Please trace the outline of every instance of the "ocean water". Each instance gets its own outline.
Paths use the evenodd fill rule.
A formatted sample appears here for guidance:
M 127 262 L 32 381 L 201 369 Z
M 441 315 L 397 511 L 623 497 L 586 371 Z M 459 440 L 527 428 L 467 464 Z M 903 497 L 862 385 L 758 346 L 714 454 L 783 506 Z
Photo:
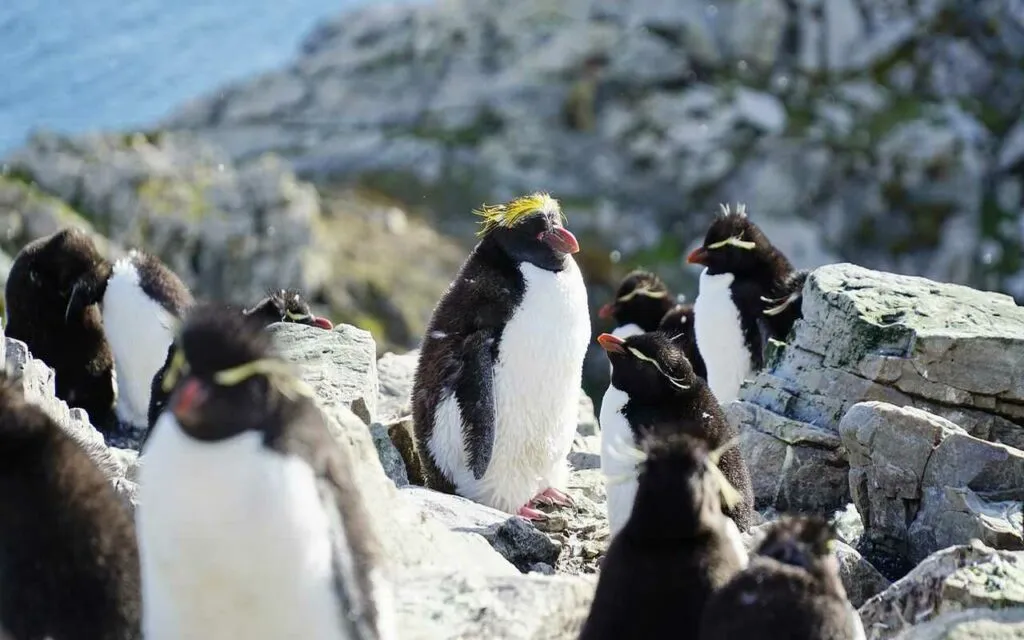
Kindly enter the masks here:
M 71 133 L 147 126 L 183 103 L 231 81 L 283 65 L 294 55 L 301 40 L 319 20 L 336 15 L 349 8 L 382 0 L 0 0 L 0 157 L 22 143 L 31 130 L 41 128 Z

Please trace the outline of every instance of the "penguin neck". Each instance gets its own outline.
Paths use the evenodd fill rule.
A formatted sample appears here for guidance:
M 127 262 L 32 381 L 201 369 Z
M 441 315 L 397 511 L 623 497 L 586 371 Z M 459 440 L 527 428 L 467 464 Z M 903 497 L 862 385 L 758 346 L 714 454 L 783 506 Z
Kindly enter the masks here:
M 703 520 L 703 515 L 700 506 L 694 503 L 692 494 L 688 487 L 666 486 L 662 482 L 656 483 L 647 482 L 641 477 L 633 505 L 631 516 L 625 528 L 631 538 L 638 540 L 655 541 L 672 541 L 687 540 L 709 534 L 710 528 Z

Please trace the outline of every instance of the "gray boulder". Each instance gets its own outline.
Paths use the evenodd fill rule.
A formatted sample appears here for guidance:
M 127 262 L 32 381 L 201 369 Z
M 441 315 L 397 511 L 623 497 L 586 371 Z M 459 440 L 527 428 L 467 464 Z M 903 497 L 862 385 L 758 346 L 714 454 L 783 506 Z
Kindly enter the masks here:
M 936 624 L 926 628 L 923 624 L 947 614 L 981 609 L 989 611 L 1024 607 L 1024 552 L 1009 552 L 992 549 L 974 540 L 971 544 L 948 548 L 931 555 L 912 571 L 889 588 L 867 601 L 859 610 L 868 640 L 886 640 L 899 637 L 913 626 L 920 625 L 934 634 L 937 629 Z M 940 635 L 911 635 L 910 637 L 947 637 Z M 969 616 L 986 617 L 976 611 Z
M 912 277 L 874 271 L 848 264 L 834 264 L 813 270 L 804 288 L 803 317 L 785 343 L 772 343 L 765 367 L 742 387 L 739 400 L 726 408 L 728 416 L 740 427 L 742 448 L 754 478 L 757 504 L 761 507 L 824 511 L 840 507 L 851 501 L 848 472 L 854 437 L 844 444 L 839 422 L 857 402 L 880 401 L 899 407 L 915 407 L 947 420 L 978 439 L 1018 449 L 1024 445 L 1024 429 L 1019 424 L 1022 391 L 1018 382 L 1024 372 L 1024 311 L 1008 296 Z M 878 447 L 897 455 L 895 470 L 879 469 L 878 474 L 912 474 L 930 448 L 923 443 L 916 449 L 900 450 L 900 441 L 914 436 L 883 428 L 895 441 L 880 440 Z M 865 512 L 867 502 L 856 503 L 867 521 L 897 517 Z M 851 435 L 861 422 L 856 416 L 849 421 Z
M 377 369 L 379 382 L 378 411 L 377 419 L 383 423 L 390 423 L 406 417 L 412 414 L 411 399 L 415 372 L 418 361 L 419 350 L 414 350 L 401 355 L 390 352 L 384 354 L 377 362 Z
M 900 636 L 900 640 L 1019 640 L 1024 637 L 1024 607 L 1016 607 L 1003 610 L 971 609 L 944 614 L 922 625 L 912 628 Z

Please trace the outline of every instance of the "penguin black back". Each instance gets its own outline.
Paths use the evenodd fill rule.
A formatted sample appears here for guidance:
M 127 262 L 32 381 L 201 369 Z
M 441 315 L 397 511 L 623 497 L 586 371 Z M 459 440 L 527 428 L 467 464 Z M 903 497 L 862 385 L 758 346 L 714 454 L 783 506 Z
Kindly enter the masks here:
M 839 576 L 838 565 L 830 547 L 835 536 L 833 528 L 819 516 L 785 516 L 771 526 L 746 568 L 710 599 L 705 610 L 700 638 L 707 640 L 743 638 L 782 640 L 859 640 L 865 636 L 858 615 L 849 602 Z
M 604 305 L 599 312 L 599 317 L 604 318 L 613 317 L 618 327 L 634 324 L 644 332 L 655 331 L 665 314 L 673 307 L 675 300 L 665 283 L 654 273 L 642 270 L 633 270 L 623 279 L 616 292 L 614 301 Z
M 694 328 L 694 313 L 692 304 L 677 304 L 665 313 L 658 325 L 657 330 L 662 332 L 669 336 L 682 350 L 691 364 L 694 372 L 698 377 L 706 379 L 707 375 L 706 366 L 698 348 Z
M 653 425 L 643 441 L 645 456 L 633 509 L 626 525 L 613 540 L 603 561 L 594 600 L 580 636 L 581 640 L 633 638 L 688 638 L 696 635 L 704 605 L 709 596 L 742 568 L 744 560 L 729 539 L 721 507 L 719 476 L 708 467 L 713 464 L 705 440 L 676 432 L 671 425 Z
M 86 410 L 95 425 L 104 422 L 112 412 L 115 396 L 113 381 L 113 356 L 104 334 L 99 308 L 95 303 L 110 272 L 110 264 L 102 257 L 89 236 L 82 230 L 70 227 L 29 243 L 18 253 L 12 265 L 5 289 L 7 321 L 5 331 L 7 336 L 25 342 L 32 354 L 55 370 L 56 395 L 71 406 Z
M 613 365 L 612 385 L 626 394 L 629 399 L 620 411 L 632 429 L 635 441 L 639 442 L 644 432 L 654 426 L 703 439 L 712 450 L 722 447 L 738 436 L 737 430 L 729 423 L 705 381 L 696 375 L 681 348 L 662 332 L 656 331 L 628 337 L 624 341 L 604 334 L 599 339 Z M 753 492 L 748 470 L 738 447 L 730 447 L 719 459 L 718 466 L 730 483 L 743 498 L 739 503 L 724 510 L 742 532 L 753 523 Z
M 25 400 L 20 391 L 0 375 L 0 523 L 0 625 L 16 640 L 35 640 L 39 638 L 93 638 L 97 640 L 126 640 L 140 637 L 140 576 L 134 522 L 108 480 L 83 449 L 39 408 Z

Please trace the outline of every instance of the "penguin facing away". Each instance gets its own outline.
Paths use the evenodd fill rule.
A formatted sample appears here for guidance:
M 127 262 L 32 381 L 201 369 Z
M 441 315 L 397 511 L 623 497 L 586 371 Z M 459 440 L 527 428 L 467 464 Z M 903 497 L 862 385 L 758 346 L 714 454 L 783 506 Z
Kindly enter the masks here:
M 570 503 L 561 489 L 568 480 L 567 456 L 574 436 L 583 362 L 591 332 L 586 288 L 573 256 L 580 248 L 574 236 L 563 225 L 565 220 L 557 201 L 546 194 L 534 194 L 476 212 L 483 218 L 481 239 L 436 307 L 423 340 L 414 383 L 413 406 L 415 428 L 429 486 L 531 519 L 544 516 L 531 505 L 540 502 Z
M 308 303 L 298 290 L 279 289 L 271 291 L 263 298 L 253 305 L 240 311 L 244 315 L 254 318 L 265 327 L 278 322 L 289 322 L 311 326 L 327 330 L 333 329 L 333 323 L 327 319 L 313 314 Z M 169 395 L 163 388 L 163 379 L 172 359 L 175 348 L 173 342 L 168 347 L 163 364 L 153 377 L 151 382 L 147 424 L 148 428 L 143 438 L 143 445 L 163 410 Z
M 763 298 L 774 299 L 794 269 L 788 259 L 772 245 L 762 231 L 748 219 L 744 206 L 740 205 L 734 212 L 725 205 L 709 227 L 702 245 L 688 255 L 686 262 L 705 266 L 700 275 L 699 292 L 694 305 L 695 334 L 699 349 L 705 360 L 708 383 L 719 402 L 724 404 L 736 400 L 741 383 L 752 373 L 763 367 L 763 313 L 769 304 Z
M 98 640 L 134 640 L 141 637 L 140 572 L 134 521 L 103 472 L 85 450 L 39 407 L 25 400 L 21 392 L 0 373 L 0 568 L 0 626 L 12 640 L 87 638 Z
M 700 636 L 701 640 L 725 640 L 731 638 L 745 638 L 770 640 L 864 640 L 865 634 L 859 615 L 848 600 L 839 575 L 838 563 L 832 552 L 835 532 L 823 518 L 816 516 L 784 517 L 770 527 L 766 536 L 750 559 L 749 565 L 711 598 L 705 609 Z
M 187 315 L 165 383 L 174 390 L 148 442 L 140 469 L 138 525 L 143 585 L 143 629 L 147 640 L 202 638 L 210 640 L 303 638 L 376 640 L 395 637 L 389 583 L 383 578 L 378 540 L 353 477 L 349 451 L 333 439 L 311 393 L 271 349 L 271 338 L 258 320 L 218 306 L 201 305 Z
M 656 330 L 666 334 L 675 343 L 682 349 L 697 376 L 706 380 L 707 374 L 706 366 L 697 344 L 694 326 L 694 310 L 692 304 L 679 303 L 670 309 L 663 317 Z
M 127 256 L 116 261 L 102 294 L 101 307 L 105 333 L 113 351 L 118 383 L 117 416 L 122 423 L 138 427 L 147 425 L 152 380 L 165 361 L 168 348 L 172 344 L 176 328 L 186 310 L 194 303 L 193 296 L 181 279 L 155 256 L 134 249 Z
M 627 521 L 633 508 L 638 484 L 637 462 L 621 452 L 638 447 L 644 433 L 656 425 L 670 433 L 683 433 L 706 441 L 710 449 L 722 448 L 738 438 L 738 432 L 726 419 L 717 402 L 702 379 L 696 376 L 680 348 L 661 332 L 650 332 L 621 339 L 606 333 L 599 336 L 598 341 L 605 350 L 612 366 L 612 380 L 604 396 L 600 412 L 601 438 L 601 469 L 606 478 L 608 518 L 612 536 L 617 535 Z M 733 523 L 735 539 L 753 523 L 753 493 L 748 469 L 738 447 L 726 448 L 718 461 L 720 470 L 741 499 L 724 510 Z
M 116 392 L 113 376 L 113 356 L 104 334 L 99 308 L 88 301 L 109 275 L 110 267 L 87 234 L 78 228 L 70 227 L 28 243 L 15 257 L 5 287 L 6 315 L 5 332 L 7 336 L 25 342 L 33 355 L 55 370 L 56 396 L 71 406 L 85 409 L 94 424 L 100 424 L 109 417 L 114 405 Z
M 722 513 L 721 504 L 737 498 L 717 471 L 713 455 L 703 439 L 680 433 L 665 436 L 657 424 L 643 442 L 642 466 L 634 508 L 625 526 L 612 541 L 602 564 L 594 600 L 579 640 L 638 638 L 695 638 L 700 626 L 701 613 L 708 598 L 746 565 L 746 554 L 742 546 L 737 547 L 726 532 L 727 519 Z

